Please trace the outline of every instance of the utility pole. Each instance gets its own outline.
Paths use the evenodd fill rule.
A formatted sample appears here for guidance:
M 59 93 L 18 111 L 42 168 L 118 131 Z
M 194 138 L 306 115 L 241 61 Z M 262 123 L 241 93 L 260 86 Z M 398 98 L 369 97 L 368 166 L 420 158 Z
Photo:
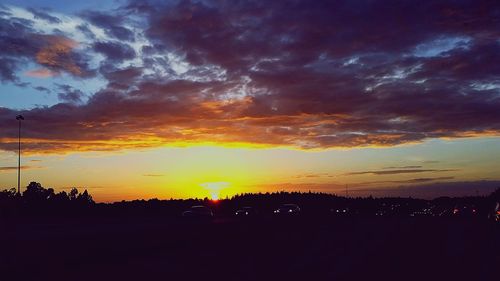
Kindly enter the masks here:
M 22 115 L 18 115 L 17 117 L 16 115 L 16 120 L 20 121 L 19 122 L 18 133 L 18 183 L 18 195 L 20 195 L 20 183 L 21 157 L 21 121 L 25 119 L 24 118 Z
M 345 188 L 347 188 L 345 190 L 346 194 L 346 198 L 348 198 L 348 185 L 347 183 Z

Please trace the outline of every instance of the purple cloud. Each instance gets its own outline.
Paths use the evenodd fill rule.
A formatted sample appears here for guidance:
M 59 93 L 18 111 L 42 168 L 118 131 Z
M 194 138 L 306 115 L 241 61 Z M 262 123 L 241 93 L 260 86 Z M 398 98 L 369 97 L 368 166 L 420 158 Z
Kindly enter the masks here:
M 387 146 L 418 142 L 431 138 L 451 138 L 496 135 L 500 133 L 500 56 L 500 28 L 496 19 L 500 6 L 492 1 L 428 1 L 424 3 L 395 1 L 381 3 L 370 1 L 298 1 L 290 2 L 248 1 L 183 1 L 172 3 L 132 1 L 126 6 L 107 13 L 91 11 L 81 13 L 83 23 L 77 28 L 89 42 L 79 42 L 63 34 L 42 34 L 34 28 L 34 22 L 26 19 L 0 19 L 0 79 L 5 82 L 18 81 L 17 71 L 27 61 L 36 63 L 54 73 L 66 73 L 81 80 L 96 76 L 108 83 L 83 102 L 67 92 L 60 96 L 62 104 L 25 110 L 0 109 L 1 141 L 0 149 L 15 150 L 13 139 L 16 133 L 12 117 L 22 113 L 26 118 L 27 150 L 49 152 L 73 150 L 109 150 L 133 147 L 148 147 L 182 142 L 247 143 L 259 146 L 290 146 L 304 149 L 367 146 Z M 428 170 L 415 167 L 394 170 L 415 171 Z M 106 58 L 96 63 L 91 59 Z

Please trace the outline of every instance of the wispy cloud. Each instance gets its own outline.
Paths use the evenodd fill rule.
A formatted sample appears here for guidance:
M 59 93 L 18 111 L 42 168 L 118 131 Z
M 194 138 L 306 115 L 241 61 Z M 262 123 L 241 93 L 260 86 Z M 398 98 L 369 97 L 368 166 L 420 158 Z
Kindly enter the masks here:
M 40 68 L 38 69 L 30 70 L 24 73 L 29 77 L 42 78 L 47 78 L 52 77 L 58 75 L 58 73 L 52 71 L 46 68 Z
M 440 163 L 440 161 L 432 160 L 425 160 L 427 161 L 422 161 L 422 163 L 427 164 L 435 164 Z
M 142 176 L 151 177 L 161 177 L 165 175 L 161 174 L 145 174 Z
M 397 169 L 395 170 L 380 170 L 366 171 L 350 172 L 342 174 L 346 176 L 359 175 L 369 174 L 374 175 L 389 175 L 400 174 L 421 173 L 436 173 L 447 172 L 451 172 L 460 171 L 456 169 Z
M 398 186 L 377 187 L 353 188 L 348 191 L 355 196 L 365 196 L 372 195 L 378 197 L 382 197 L 401 196 L 406 197 L 410 196 L 416 198 L 425 198 L 430 199 L 442 196 L 464 196 L 487 195 L 500 186 L 500 181 L 492 180 L 462 181 L 446 181 L 440 182 L 440 181 L 418 184 L 411 184 L 407 185 L 403 184 Z
M 326 177 L 330 177 L 329 173 L 306 173 L 304 174 L 300 174 L 293 177 L 294 178 L 313 178 Z
M 5 167 L 0 167 L 0 172 L 6 172 L 17 171 L 18 167 L 16 166 L 3 166 Z M 20 166 L 21 170 L 42 169 L 40 168 L 44 168 L 40 166 Z
M 353 184 L 353 185 L 357 186 L 370 185 L 391 184 L 414 184 L 430 182 L 437 181 L 447 181 L 455 179 L 455 177 L 450 176 L 448 177 L 434 177 L 420 178 L 416 178 L 404 180 L 393 180 L 379 181 L 375 181 L 361 182 Z
M 394 166 L 381 168 L 384 169 L 415 169 L 422 168 L 422 166 L 418 165 L 412 165 L 408 166 Z

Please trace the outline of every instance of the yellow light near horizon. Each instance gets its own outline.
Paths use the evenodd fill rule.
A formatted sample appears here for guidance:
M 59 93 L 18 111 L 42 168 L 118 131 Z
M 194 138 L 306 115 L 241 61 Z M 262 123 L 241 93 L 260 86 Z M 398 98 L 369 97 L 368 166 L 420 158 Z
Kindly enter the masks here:
M 226 182 L 206 182 L 208 183 L 203 183 L 199 185 L 203 187 L 206 189 L 207 189 L 210 194 L 210 198 L 213 200 L 219 200 L 220 198 L 221 190 L 222 190 L 230 186 L 230 183 Z
M 255 179 L 255 168 L 247 162 L 247 159 L 236 153 L 234 149 L 228 149 L 217 147 L 206 147 L 197 149 L 185 150 L 182 158 L 169 167 L 162 184 L 165 187 L 164 192 L 171 192 L 174 188 L 179 197 L 190 198 L 190 197 L 218 199 L 228 196 L 232 196 L 243 192 L 245 186 L 254 183 Z

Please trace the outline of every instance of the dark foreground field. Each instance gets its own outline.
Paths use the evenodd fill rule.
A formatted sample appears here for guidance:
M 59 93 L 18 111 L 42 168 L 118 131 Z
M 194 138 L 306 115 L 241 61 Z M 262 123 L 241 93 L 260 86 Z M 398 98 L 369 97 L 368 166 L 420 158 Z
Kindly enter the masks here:
M 131 219 L 77 219 L 69 221 L 42 220 L 18 222 L 1 222 L 0 280 L 472 280 L 500 280 L 500 228 L 485 221 L 475 221 L 444 219 L 390 218 L 314 218 L 308 217 L 274 218 L 268 217 L 250 221 L 218 218 L 211 222 L 200 222 L 175 219 L 170 220 L 137 218 Z

